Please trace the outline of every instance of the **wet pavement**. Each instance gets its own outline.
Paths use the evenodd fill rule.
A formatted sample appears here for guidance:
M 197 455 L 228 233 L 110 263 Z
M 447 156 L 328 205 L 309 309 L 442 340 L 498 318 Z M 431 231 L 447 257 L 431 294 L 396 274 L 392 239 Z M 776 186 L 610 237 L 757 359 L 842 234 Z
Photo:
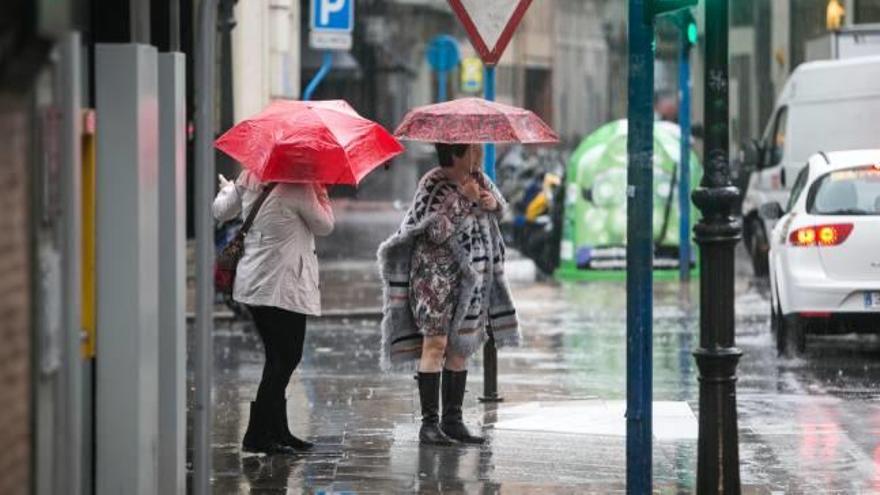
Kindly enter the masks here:
M 465 404 L 466 421 L 489 437 L 489 444 L 481 448 L 420 447 L 417 441 L 419 402 L 411 373 L 384 374 L 379 370 L 378 287 L 372 260 L 326 263 L 322 270 L 325 302 L 336 316 L 310 321 L 305 356 L 288 389 L 288 408 L 294 433 L 317 441 L 318 451 L 299 457 L 242 456 L 238 446 L 246 424 L 248 403 L 256 393 L 263 352 L 255 332 L 240 322 L 218 323 L 215 361 L 214 493 L 549 493 L 623 493 L 625 474 L 623 403 L 625 396 L 625 287 L 623 281 L 564 285 L 534 282 L 525 261 L 512 262 L 513 288 L 523 323 L 525 346 L 499 352 L 501 404 L 482 404 L 476 401 L 482 389 L 482 370 L 479 355 L 473 364 Z M 737 283 L 737 341 L 744 353 L 739 370 L 738 402 L 743 493 L 880 493 L 880 340 L 869 336 L 810 339 L 806 356 L 795 361 L 777 358 L 770 330 L 766 287 L 739 268 Z M 654 369 L 655 437 L 653 457 L 655 493 L 693 493 L 696 467 L 697 378 L 692 353 L 698 339 L 698 284 L 683 292 L 676 281 L 655 284 Z M 341 317 L 349 308 L 353 317 Z

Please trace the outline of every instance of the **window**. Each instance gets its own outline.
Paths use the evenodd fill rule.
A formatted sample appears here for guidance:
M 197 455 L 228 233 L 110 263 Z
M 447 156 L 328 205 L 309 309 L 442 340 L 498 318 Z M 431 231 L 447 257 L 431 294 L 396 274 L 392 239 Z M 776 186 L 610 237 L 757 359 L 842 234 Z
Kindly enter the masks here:
M 787 133 L 787 117 L 788 111 L 787 107 L 782 107 L 778 112 L 774 124 L 772 133 L 769 137 L 769 141 L 766 147 L 767 153 L 765 157 L 765 166 L 775 166 L 782 162 L 784 155 L 785 144 Z
M 791 192 L 785 211 L 790 212 L 798 200 L 805 187 L 809 174 L 809 164 L 801 170 L 796 179 Z
M 837 171 L 826 174 L 813 184 L 808 201 L 808 213 L 818 215 L 865 215 L 880 216 L 880 167 L 872 165 Z
M 855 5 L 855 10 L 854 21 L 859 24 L 874 23 L 880 22 L 880 3 L 875 0 L 856 0 Z

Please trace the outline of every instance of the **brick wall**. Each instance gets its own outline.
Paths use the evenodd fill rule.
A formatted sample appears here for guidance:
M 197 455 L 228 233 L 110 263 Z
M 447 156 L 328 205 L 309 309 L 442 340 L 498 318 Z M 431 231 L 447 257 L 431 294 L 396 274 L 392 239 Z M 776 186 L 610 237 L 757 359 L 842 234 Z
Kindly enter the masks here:
M 0 94 L 0 148 L 4 156 L 0 160 L 0 251 L 0 340 L 0 495 L 28 494 L 30 471 L 30 309 L 30 258 L 28 224 L 29 198 L 28 170 L 29 146 L 29 122 L 27 106 L 20 103 L 22 98 Z

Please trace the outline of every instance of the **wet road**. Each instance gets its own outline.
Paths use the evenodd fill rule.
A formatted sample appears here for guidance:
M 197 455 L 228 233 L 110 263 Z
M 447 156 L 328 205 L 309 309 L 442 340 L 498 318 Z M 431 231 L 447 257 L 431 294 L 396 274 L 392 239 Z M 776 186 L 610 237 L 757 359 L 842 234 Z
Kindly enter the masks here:
M 319 452 L 301 457 L 242 457 L 238 446 L 245 426 L 248 403 L 256 391 L 262 359 L 258 337 L 243 325 L 218 325 L 216 351 L 214 448 L 216 493 L 615 493 L 624 491 L 625 467 L 622 402 L 625 397 L 625 288 L 623 282 L 559 285 L 518 280 L 513 286 L 524 328 L 525 347 L 500 352 L 500 390 L 506 401 L 499 405 L 482 405 L 476 400 L 483 386 L 479 359 L 473 365 L 465 405 L 467 422 L 482 426 L 492 442 L 482 448 L 419 448 L 417 441 L 418 400 L 412 374 L 383 374 L 378 367 L 379 337 L 377 320 L 366 315 L 352 319 L 327 318 L 310 322 L 304 360 L 290 385 L 288 407 L 294 432 L 318 440 Z M 739 371 L 738 401 L 743 493 L 880 493 L 880 340 L 868 336 L 811 339 L 804 358 L 789 361 L 776 357 L 765 288 L 741 268 L 737 281 L 737 343 L 744 352 Z M 655 285 L 654 368 L 655 419 L 654 480 L 656 493 L 692 493 L 695 482 L 697 387 L 692 351 L 698 339 L 698 298 L 695 285 L 683 293 L 676 282 Z M 329 307 L 372 308 L 379 301 L 371 262 L 332 264 L 323 275 Z

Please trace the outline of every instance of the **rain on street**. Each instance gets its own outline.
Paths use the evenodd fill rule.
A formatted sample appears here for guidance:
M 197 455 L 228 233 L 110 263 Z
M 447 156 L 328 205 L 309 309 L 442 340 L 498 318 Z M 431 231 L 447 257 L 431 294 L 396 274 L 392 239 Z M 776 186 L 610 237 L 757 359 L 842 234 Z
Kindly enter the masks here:
M 215 487 L 219 492 L 284 493 L 443 493 L 621 493 L 625 491 L 625 285 L 623 280 L 583 283 L 536 282 L 534 265 L 522 258 L 509 262 L 508 271 L 524 326 L 525 345 L 499 351 L 501 405 L 481 404 L 482 370 L 479 354 L 473 367 L 465 403 L 466 422 L 482 426 L 491 443 L 481 448 L 418 448 L 418 398 L 412 373 L 383 373 L 379 368 L 378 312 L 380 295 L 375 263 L 370 259 L 351 260 L 352 253 L 370 254 L 370 246 L 390 225 L 372 225 L 363 219 L 377 214 L 355 213 L 340 229 L 339 236 L 355 234 L 362 244 L 328 240 L 323 249 L 344 259 L 321 267 L 328 317 L 310 322 L 304 362 L 291 381 L 288 401 L 293 430 L 318 440 L 318 452 L 300 457 L 240 457 L 238 442 L 246 424 L 247 404 L 259 382 L 263 350 L 254 331 L 241 321 L 218 325 L 215 368 Z M 737 259 L 736 302 L 737 344 L 744 353 L 738 372 L 738 403 L 743 493 L 874 493 L 880 491 L 880 388 L 880 341 L 872 336 L 810 337 L 806 355 L 797 359 L 778 358 L 770 325 L 767 281 L 753 278 L 747 256 L 740 248 Z M 654 475 L 656 493 L 691 493 L 695 490 L 698 384 L 692 353 L 698 342 L 698 280 L 683 292 L 678 282 L 655 283 L 654 336 Z

